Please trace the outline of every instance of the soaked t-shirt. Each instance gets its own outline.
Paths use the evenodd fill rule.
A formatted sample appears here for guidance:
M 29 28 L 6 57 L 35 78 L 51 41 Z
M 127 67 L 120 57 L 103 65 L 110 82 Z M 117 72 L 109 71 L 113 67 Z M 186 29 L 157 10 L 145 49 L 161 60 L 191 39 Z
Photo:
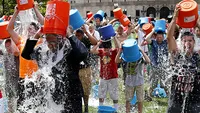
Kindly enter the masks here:
M 164 41 L 160 44 L 158 44 L 156 40 L 152 40 L 151 47 L 151 51 L 150 58 L 153 66 L 163 66 L 167 61 L 168 63 L 168 51 L 167 40 L 162 40 Z
M 143 68 L 144 64 L 144 60 L 142 59 L 136 62 L 127 63 L 126 67 L 125 68 L 125 73 L 127 74 L 126 77 L 125 83 L 127 86 L 131 86 L 132 87 L 144 84 Z
M 174 108 L 175 105 L 179 106 L 179 110 L 182 111 L 181 109 L 188 113 L 199 113 L 199 111 L 192 111 L 194 112 L 190 111 L 198 108 L 193 106 L 198 105 L 200 104 L 200 56 L 198 53 L 194 53 L 192 56 L 188 57 L 182 54 L 179 54 L 175 55 L 174 60 L 173 70 L 172 75 L 173 73 L 172 80 L 171 93 L 169 101 L 170 103 L 169 107 L 170 113 L 175 111 L 173 110 L 178 108 Z
M 117 54 L 117 49 L 110 49 L 109 52 L 107 52 L 102 48 L 103 49 L 99 49 L 99 54 L 98 54 L 100 57 L 100 75 L 101 79 L 110 80 L 108 79 L 118 78 L 117 69 L 117 64 L 115 62 L 115 58 Z

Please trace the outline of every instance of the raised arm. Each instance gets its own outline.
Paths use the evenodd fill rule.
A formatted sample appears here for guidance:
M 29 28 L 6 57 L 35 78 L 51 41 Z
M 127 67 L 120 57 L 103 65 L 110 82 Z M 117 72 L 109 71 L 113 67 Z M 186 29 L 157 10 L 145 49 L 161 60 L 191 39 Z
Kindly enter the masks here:
M 97 48 L 101 45 L 102 42 L 100 40 L 97 44 L 97 45 L 94 46 L 90 51 L 90 53 L 97 54 L 99 54 L 99 52 Z
M 124 43 L 125 42 L 121 42 L 119 47 L 118 52 L 115 58 L 115 62 L 118 63 L 122 62 L 122 58 L 121 60 L 120 56 L 122 52 L 122 46 Z
M 34 4 L 34 10 L 38 19 L 38 20 L 40 23 L 40 24 L 44 25 L 44 18 L 42 14 L 41 14 L 39 10 L 38 3 L 36 1 Z
M 92 45 L 96 45 L 98 41 L 97 40 L 94 36 L 89 33 L 88 32 L 86 29 L 85 25 L 83 25 L 82 28 L 83 31 L 87 36 L 90 41 L 90 42 Z
M 146 36 L 145 41 L 149 42 L 147 43 L 149 44 L 153 43 L 152 42 L 151 38 L 155 31 L 154 29 Z
M 20 38 L 18 34 L 14 31 L 14 24 L 17 16 L 19 12 L 18 8 L 17 7 L 16 5 L 15 7 L 14 14 L 13 15 L 9 22 L 8 27 L 7 25 L 7 30 L 11 36 L 12 39 L 16 45 L 19 44 L 19 38 Z
M 176 25 L 176 19 L 177 19 L 180 8 L 178 5 L 175 9 L 174 15 L 172 21 L 170 23 L 167 31 L 168 31 L 167 35 L 168 47 L 170 51 L 176 51 L 177 50 L 177 46 L 176 41 L 174 37 L 174 33 Z
M 142 54 L 143 54 L 143 59 L 144 57 L 145 62 L 149 64 L 151 62 L 150 59 L 146 53 L 140 48 L 140 45 L 139 48 Z

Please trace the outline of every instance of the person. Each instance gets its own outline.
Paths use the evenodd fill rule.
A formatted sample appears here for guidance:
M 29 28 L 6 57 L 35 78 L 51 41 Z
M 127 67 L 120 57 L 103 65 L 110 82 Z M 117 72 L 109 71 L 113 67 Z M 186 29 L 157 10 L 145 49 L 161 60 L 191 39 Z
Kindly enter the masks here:
M 138 113 L 142 113 L 143 103 L 143 86 L 144 82 L 143 67 L 145 62 L 148 63 L 150 63 L 150 59 L 149 58 L 144 51 L 140 48 L 138 49 L 141 51 L 143 58 L 141 57 L 138 61 L 132 62 L 127 62 L 127 64 L 125 68 L 126 74 L 125 85 L 125 89 L 126 107 L 126 113 L 130 113 L 131 107 L 130 108 L 130 103 L 134 95 L 135 91 L 136 91 L 137 100 L 138 104 Z M 123 50 L 122 49 L 123 42 L 121 42 L 120 47 L 120 48 L 115 59 L 115 62 L 118 63 L 122 62 L 124 60 L 120 58 L 120 56 Z
M 91 67 L 91 55 L 89 54 L 87 58 L 88 59 L 86 59 L 80 63 L 79 77 L 81 81 L 83 87 L 84 93 L 83 100 L 84 98 L 84 103 L 85 111 L 83 112 L 88 113 L 88 106 L 89 98 L 91 87 L 91 70 L 92 72 Z M 84 26 L 83 24 L 82 29 L 80 29 L 76 30 L 75 34 L 78 39 L 87 47 L 88 51 L 90 50 L 91 46 L 92 45 L 96 45 L 97 43 L 97 42 L 96 38 L 89 33 L 86 29 L 85 24 Z
M 63 35 L 55 34 L 45 34 L 47 43 L 43 43 L 48 46 L 49 50 L 42 52 L 44 48 L 41 44 L 35 48 L 33 47 L 36 45 L 37 41 L 41 35 L 41 30 L 38 30 L 38 31 L 35 36 L 34 39 L 28 39 L 26 43 L 24 51 L 22 52 L 22 56 L 28 60 L 36 59 L 34 60 L 36 60 L 39 67 L 40 68 L 42 68 L 48 65 L 52 65 L 50 77 L 51 76 L 54 78 L 55 82 L 55 89 L 50 93 L 52 93 L 52 97 L 55 103 L 58 104 L 64 105 L 64 109 L 61 113 L 82 113 L 82 104 L 83 90 L 80 79 L 79 78 L 79 72 L 80 62 L 86 59 L 88 55 L 88 51 L 84 44 L 74 35 L 71 33 L 69 29 L 68 28 L 67 37 L 66 39 Z M 62 55 L 60 54 L 58 53 L 62 53 Z
M 21 36 L 14 30 L 14 25 L 16 18 L 19 13 L 17 6 L 16 5 L 14 13 L 7 27 L 7 31 L 8 31 L 11 37 L 11 38 L 15 44 L 18 48 L 20 52 L 21 53 L 24 47 L 25 42 L 28 37 L 33 37 L 39 28 L 36 23 L 32 22 L 30 24 L 27 30 L 28 32 L 28 33 L 27 37 Z M 23 93 L 24 89 L 24 80 L 26 76 L 31 77 L 32 73 L 36 71 L 38 69 L 37 65 L 33 60 L 29 61 L 25 59 L 19 55 L 19 87 L 18 92 L 19 96 L 18 101 L 18 106 L 23 104 L 23 100 L 25 99 L 25 94 Z M 42 15 L 38 15 L 40 13 L 38 9 L 35 8 L 38 8 L 36 3 L 34 6 L 35 13 L 36 12 L 38 16 L 38 18 L 42 23 L 40 24 L 43 24 L 44 21 L 42 20 L 44 19 Z
M 90 52 L 94 54 L 97 54 L 100 58 L 100 77 L 98 93 L 99 99 L 99 105 L 102 106 L 106 97 L 107 93 L 109 92 L 110 97 L 113 101 L 114 107 L 117 111 L 118 109 L 118 95 L 119 97 L 118 90 L 118 79 L 117 68 L 117 64 L 115 62 L 115 58 L 117 54 L 117 48 L 112 49 L 112 46 L 111 41 L 107 40 L 103 42 L 101 41 L 99 41 L 96 46 L 93 47 Z M 103 48 L 98 48 L 101 44 Z
M 153 89 L 157 87 L 158 84 L 160 84 L 161 88 L 165 88 L 165 89 L 168 93 L 168 87 L 166 82 L 165 81 L 168 75 L 169 74 L 165 71 L 168 67 L 169 68 L 168 51 L 167 41 L 164 36 L 164 33 L 162 31 L 158 31 L 156 34 L 153 28 L 152 32 L 147 35 L 144 41 L 147 41 L 148 43 L 151 47 L 149 51 L 151 51 L 150 55 L 151 63 L 151 71 L 152 69 L 151 76 L 151 84 L 152 84 L 150 88 L 150 96 L 152 96 Z M 155 39 L 153 39 L 151 38 L 154 33 L 155 33 Z
M 8 112 L 11 113 L 15 112 L 16 108 L 16 103 L 15 101 L 18 96 L 18 88 L 19 72 L 19 51 L 17 47 L 15 45 L 13 41 L 9 38 L 5 40 L 5 43 L 6 53 L 4 53 L 4 62 L 6 78 L 6 85 L 5 87 L 6 95 L 8 99 Z
M 96 38 L 96 40 L 100 41 L 98 40 L 100 40 L 100 35 L 98 31 L 96 31 L 93 24 L 89 24 L 89 32 L 92 36 Z
M 200 106 L 199 108 L 200 102 L 200 86 L 199 88 L 200 79 L 199 74 L 200 76 L 200 55 L 196 52 L 194 51 L 194 47 L 195 43 L 194 34 L 191 32 L 185 32 L 181 34 L 181 48 L 177 48 L 177 44 L 173 35 L 175 29 L 176 21 L 178 14 L 180 10 L 180 6 L 178 4 L 175 9 L 174 16 L 169 26 L 168 31 L 169 32 L 167 36 L 168 44 L 169 49 L 171 54 L 172 72 L 172 76 L 171 93 L 169 98 L 168 107 L 168 113 L 199 113 L 200 111 Z

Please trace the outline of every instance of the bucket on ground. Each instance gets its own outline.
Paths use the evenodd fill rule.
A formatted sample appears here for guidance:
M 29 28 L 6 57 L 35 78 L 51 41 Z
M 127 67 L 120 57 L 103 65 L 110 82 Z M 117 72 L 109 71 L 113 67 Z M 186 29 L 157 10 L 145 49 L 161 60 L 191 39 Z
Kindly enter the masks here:
M 77 9 L 71 9 L 70 12 L 70 25 L 72 26 L 73 30 L 75 30 L 79 28 L 85 23 L 82 17 Z
M 121 8 L 117 8 L 113 10 L 114 16 L 117 20 L 118 19 L 122 17 L 123 15 L 122 9 Z
M 19 10 L 26 10 L 34 7 L 34 0 L 17 0 L 17 6 Z
M 127 39 L 126 41 L 125 39 L 123 46 L 122 45 L 123 50 L 121 55 L 122 59 L 126 62 L 135 62 L 139 60 L 141 57 L 142 59 L 142 55 L 140 51 L 139 52 L 139 48 L 136 40 L 134 39 Z
M 176 22 L 180 27 L 185 28 L 193 28 L 196 24 L 198 17 L 198 3 L 197 5 L 196 1 L 192 0 L 184 0 L 178 3 L 180 5 L 180 9 L 179 14 L 177 20 L 177 22 Z
M 100 10 L 94 15 L 95 20 L 97 18 L 101 19 L 99 20 L 102 21 L 103 21 L 104 15 L 105 14 L 104 11 Z
M 9 21 L 3 21 L 5 22 L 0 22 L 0 39 L 3 39 L 11 37 L 10 36 L 10 35 L 7 30 L 7 27 L 9 23 Z
M 98 109 L 98 113 L 115 113 L 116 111 L 116 109 L 110 106 L 99 106 Z
M 69 20 L 69 16 L 70 4 L 68 2 L 60 1 L 54 1 L 52 0 L 47 2 L 47 7 L 45 17 L 44 25 L 43 29 L 43 33 L 48 34 L 59 34 L 65 36 L 66 36 L 66 30 L 68 26 Z
M 147 35 L 152 32 L 153 28 L 153 25 L 149 23 L 147 23 L 143 25 L 142 28 L 146 35 Z
M 166 21 L 161 19 L 162 20 L 156 20 L 155 25 L 155 32 L 161 32 L 165 33 L 166 29 Z
M 98 91 L 99 85 L 94 85 L 92 88 L 93 98 L 98 98 Z
M 100 30 L 98 30 L 102 37 L 102 40 L 107 40 L 116 35 L 115 31 L 112 25 L 110 24 L 105 26 L 104 26 L 100 28 L 98 29 Z
M 166 93 L 164 89 L 160 87 L 160 84 L 156 85 L 158 86 L 153 90 L 153 96 L 158 97 L 162 97 L 163 98 L 167 97 Z

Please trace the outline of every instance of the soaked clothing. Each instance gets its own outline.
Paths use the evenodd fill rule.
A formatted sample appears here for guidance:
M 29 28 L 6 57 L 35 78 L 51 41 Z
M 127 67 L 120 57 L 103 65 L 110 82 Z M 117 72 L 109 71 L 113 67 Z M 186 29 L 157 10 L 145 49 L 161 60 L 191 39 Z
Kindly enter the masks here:
M 150 51 L 151 67 L 151 74 L 150 81 L 152 85 L 153 90 L 159 83 L 160 82 L 162 88 L 166 87 L 165 88 L 167 89 L 167 84 L 165 83 L 166 77 L 167 79 L 168 73 L 167 74 L 166 70 L 169 66 L 168 53 L 168 49 L 167 40 L 162 40 L 164 41 L 160 44 L 157 43 L 157 41 L 152 39 L 152 43 L 150 45 L 151 53 Z
M 194 53 L 191 57 L 187 57 L 187 56 L 181 54 L 177 54 L 174 58 L 173 74 L 172 78 L 171 93 L 169 100 L 169 104 L 168 113 L 183 113 L 181 112 L 188 113 L 199 113 L 200 111 L 200 86 L 200 57 L 198 53 Z
M 165 40 L 160 44 L 158 44 L 156 40 L 152 40 L 152 43 L 150 44 L 151 46 L 151 50 L 150 57 L 152 64 L 152 66 L 163 66 L 164 64 L 164 63 L 168 62 L 168 51 L 167 40 Z
M 6 79 L 6 89 L 5 87 L 7 97 L 10 98 L 16 97 L 18 96 L 17 93 L 18 88 L 19 74 L 19 57 L 14 56 L 14 55 L 7 54 L 5 55 L 4 56 L 4 63 L 5 67 Z
M 51 71 L 52 71 L 50 75 L 55 81 L 55 86 L 56 86 L 54 90 L 52 90 L 52 97 L 55 103 L 58 104 L 63 104 L 64 102 L 64 106 L 65 110 L 61 113 L 81 113 L 82 111 L 82 101 L 81 99 L 83 95 L 83 90 L 80 79 L 79 78 L 79 65 L 81 61 L 85 60 L 88 54 L 88 52 L 84 44 L 81 43 L 75 36 L 71 36 L 65 43 L 61 49 L 56 53 L 51 53 L 50 51 L 46 50 L 41 46 L 39 46 L 35 49 L 33 51 L 33 47 L 30 47 L 29 41 L 30 42 L 34 40 L 27 40 L 26 46 L 27 49 L 23 52 L 22 56 L 27 59 L 36 59 L 40 68 L 44 67 L 49 66 L 49 60 L 52 66 Z M 64 57 L 60 57 L 58 56 L 63 56 Z
M 128 86 L 133 87 L 138 86 L 144 84 L 144 78 L 143 74 L 144 75 L 143 71 L 144 61 L 143 59 L 138 60 L 140 61 L 128 63 L 127 64 L 125 68 L 125 73 L 127 74 L 126 77 L 125 85 Z
M 102 48 L 103 49 L 99 49 L 99 54 L 98 54 L 100 57 L 100 75 L 101 79 L 110 80 L 108 79 L 118 78 L 117 69 L 117 64 L 115 62 L 115 58 L 117 54 L 117 49 L 110 49 L 109 52 L 107 52 Z

